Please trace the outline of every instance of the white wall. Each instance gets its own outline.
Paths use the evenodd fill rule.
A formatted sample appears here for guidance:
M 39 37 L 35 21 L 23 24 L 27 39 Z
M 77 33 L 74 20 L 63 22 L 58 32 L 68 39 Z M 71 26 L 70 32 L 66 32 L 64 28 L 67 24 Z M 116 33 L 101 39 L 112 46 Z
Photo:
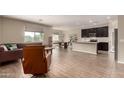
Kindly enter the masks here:
M 2 43 L 2 20 L 0 16 L 0 43 Z
M 3 22 L 2 20 L 2 35 L 1 33 L 2 37 L 3 43 L 13 43 L 11 42 L 18 43 L 23 43 L 24 41 L 24 31 L 40 31 L 45 33 L 44 43 L 46 43 L 44 44 L 48 43 L 48 38 L 51 34 L 51 27 L 40 25 L 35 23 L 31 23 L 29 22 L 23 21 L 12 19 L 6 18 L 2 18 Z
M 124 63 L 124 16 L 120 16 L 122 15 L 118 16 L 118 61 L 122 63 Z
M 64 41 L 67 42 L 70 40 L 70 36 L 73 35 L 77 35 L 78 39 L 80 39 L 81 38 L 80 33 L 82 31 L 76 30 L 72 30 L 70 31 L 63 31 L 64 37 Z
M 53 34 L 58 34 L 59 36 L 59 40 L 60 42 L 64 41 L 64 32 L 62 30 L 58 30 L 54 29 L 52 31 Z
M 64 42 L 68 42 L 69 40 L 69 34 L 71 34 L 67 31 L 63 31 L 64 35 Z
M 114 52 L 114 29 L 117 28 L 118 28 L 118 20 L 112 20 L 114 21 L 110 21 L 109 24 L 109 52 Z
M 3 30 L 2 28 L 3 33 L 2 34 L 3 38 L 2 36 L 3 42 L 4 43 L 8 43 L 12 42 L 17 43 L 17 42 L 21 43 L 24 42 L 24 22 L 16 20 L 9 19 L 5 18 L 3 18 L 2 26 Z

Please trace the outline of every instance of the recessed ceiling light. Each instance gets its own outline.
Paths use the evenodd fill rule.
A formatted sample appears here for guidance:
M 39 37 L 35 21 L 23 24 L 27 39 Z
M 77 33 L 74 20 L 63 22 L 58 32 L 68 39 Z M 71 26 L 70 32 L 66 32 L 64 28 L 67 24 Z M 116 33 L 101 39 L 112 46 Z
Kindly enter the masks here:
M 110 20 L 112 18 L 109 16 L 107 16 L 107 19 Z
M 90 20 L 88 21 L 91 23 L 94 21 Z

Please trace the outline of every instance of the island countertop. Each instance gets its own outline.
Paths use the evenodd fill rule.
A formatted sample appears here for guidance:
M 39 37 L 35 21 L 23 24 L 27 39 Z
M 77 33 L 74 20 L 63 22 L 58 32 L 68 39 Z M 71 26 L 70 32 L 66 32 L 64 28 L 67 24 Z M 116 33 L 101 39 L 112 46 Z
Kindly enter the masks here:
M 75 51 L 88 53 L 93 54 L 97 54 L 97 46 L 98 42 L 73 42 L 72 45 L 72 50 Z
M 99 42 L 73 42 L 75 43 L 82 44 L 86 44 L 84 43 L 89 44 L 97 44 Z

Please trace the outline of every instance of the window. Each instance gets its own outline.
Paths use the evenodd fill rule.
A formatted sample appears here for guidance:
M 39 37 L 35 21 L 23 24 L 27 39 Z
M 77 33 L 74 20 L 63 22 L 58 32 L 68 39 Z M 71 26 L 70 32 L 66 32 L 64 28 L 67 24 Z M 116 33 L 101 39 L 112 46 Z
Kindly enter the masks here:
M 26 32 L 24 33 L 25 39 L 24 37 L 24 42 L 42 42 L 44 38 L 44 33 L 40 32 Z
M 52 38 L 53 40 L 53 42 L 55 42 L 59 41 L 59 35 L 57 34 L 53 34 Z

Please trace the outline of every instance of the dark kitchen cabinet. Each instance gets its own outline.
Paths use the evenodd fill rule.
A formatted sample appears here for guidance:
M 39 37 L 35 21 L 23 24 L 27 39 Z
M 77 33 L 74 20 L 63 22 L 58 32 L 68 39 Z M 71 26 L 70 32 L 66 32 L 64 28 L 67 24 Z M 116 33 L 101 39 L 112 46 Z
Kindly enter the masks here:
M 86 29 L 86 31 L 85 36 L 88 37 L 89 37 L 90 30 L 88 29 Z
M 108 27 L 101 27 L 99 31 L 102 32 L 100 34 L 102 35 L 99 37 L 108 37 Z
M 81 37 L 85 37 L 85 32 L 87 32 L 83 29 L 82 31 L 81 29 Z
M 106 26 L 104 27 L 96 28 L 96 37 L 108 37 L 108 27 Z
M 109 47 L 107 42 L 99 42 L 97 45 L 97 49 L 100 50 L 104 51 L 108 51 Z
M 93 28 L 87 29 L 82 29 L 81 33 L 81 37 L 90 37 L 90 34 L 94 33 L 95 35 L 95 37 L 108 37 L 108 26 L 104 26 L 104 27 Z
M 96 33 L 97 31 L 96 36 L 97 37 L 101 37 L 102 35 L 101 36 L 101 32 L 100 28 L 96 28 Z
M 87 33 L 86 29 L 84 29 L 80 32 L 82 32 L 81 35 L 81 37 L 87 37 L 86 33 Z
M 90 33 L 89 29 L 83 29 L 81 33 L 81 37 L 89 37 L 89 31 Z

